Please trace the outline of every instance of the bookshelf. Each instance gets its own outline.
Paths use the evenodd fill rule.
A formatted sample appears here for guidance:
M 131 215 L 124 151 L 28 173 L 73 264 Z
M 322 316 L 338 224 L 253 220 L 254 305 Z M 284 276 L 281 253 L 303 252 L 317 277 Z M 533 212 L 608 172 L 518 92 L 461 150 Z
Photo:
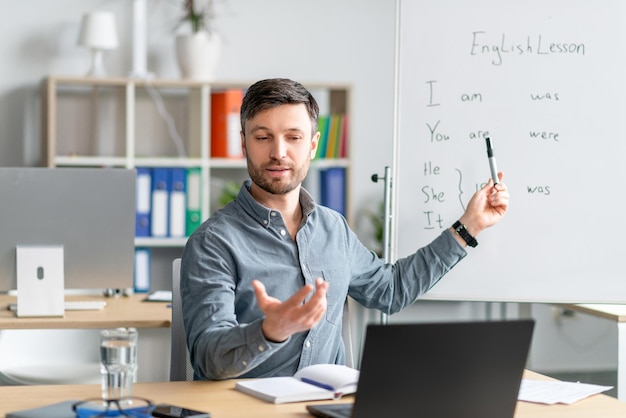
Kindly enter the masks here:
M 200 170 L 201 220 L 220 208 L 219 197 L 227 181 L 239 183 L 248 177 L 244 158 L 215 157 L 211 156 L 211 99 L 213 93 L 236 89 L 243 90 L 253 82 L 207 82 L 178 79 L 156 79 L 69 77 L 52 75 L 42 80 L 42 165 L 50 168 L 63 167 L 179 168 Z M 186 237 L 162 237 L 142 236 L 135 239 L 135 247 L 150 248 L 151 290 L 170 288 L 171 261 L 180 256 Z M 344 209 L 348 215 L 349 154 L 349 129 L 343 135 L 343 153 L 314 158 L 305 186 L 319 202 L 321 194 L 320 173 L 331 168 L 345 168 Z M 349 85 L 305 84 L 320 103 L 320 116 L 342 115 L 348 121 L 350 90 Z

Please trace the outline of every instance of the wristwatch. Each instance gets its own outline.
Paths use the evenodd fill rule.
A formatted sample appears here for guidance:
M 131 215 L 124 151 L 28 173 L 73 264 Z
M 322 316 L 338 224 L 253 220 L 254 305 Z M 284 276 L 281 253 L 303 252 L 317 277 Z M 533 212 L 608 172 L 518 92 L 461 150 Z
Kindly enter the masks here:
M 456 233 L 465 241 L 468 246 L 472 247 L 476 247 L 478 244 L 476 238 L 471 235 L 467 230 L 464 224 L 457 220 L 452 226 Z

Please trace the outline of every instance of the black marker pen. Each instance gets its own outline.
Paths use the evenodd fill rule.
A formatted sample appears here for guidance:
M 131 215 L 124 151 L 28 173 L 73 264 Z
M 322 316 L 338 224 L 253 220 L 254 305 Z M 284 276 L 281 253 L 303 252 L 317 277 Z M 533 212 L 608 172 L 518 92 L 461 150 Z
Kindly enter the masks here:
M 491 176 L 494 182 L 494 184 L 498 184 L 499 182 L 495 158 L 493 154 L 493 150 L 491 146 L 490 138 L 486 137 L 487 152 L 489 163 L 490 168 Z

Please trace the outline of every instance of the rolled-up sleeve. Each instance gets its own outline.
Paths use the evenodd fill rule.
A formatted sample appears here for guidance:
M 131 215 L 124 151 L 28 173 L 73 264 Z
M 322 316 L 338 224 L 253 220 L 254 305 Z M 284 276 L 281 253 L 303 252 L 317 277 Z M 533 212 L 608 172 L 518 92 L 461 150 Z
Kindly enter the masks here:
M 375 264 L 372 260 L 371 252 L 363 248 L 355 237 L 354 246 L 351 252 L 352 256 L 351 261 L 353 277 L 350 288 L 350 295 L 357 301 L 368 308 L 377 309 L 388 314 L 396 313 L 415 302 L 421 296 L 434 286 L 445 274 L 467 255 L 466 250 L 456 242 L 449 230 L 445 230 L 429 244 L 419 249 L 413 254 L 398 260 L 393 264 L 381 262 L 378 267 L 372 268 Z M 367 266 L 367 270 L 363 270 L 361 266 Z

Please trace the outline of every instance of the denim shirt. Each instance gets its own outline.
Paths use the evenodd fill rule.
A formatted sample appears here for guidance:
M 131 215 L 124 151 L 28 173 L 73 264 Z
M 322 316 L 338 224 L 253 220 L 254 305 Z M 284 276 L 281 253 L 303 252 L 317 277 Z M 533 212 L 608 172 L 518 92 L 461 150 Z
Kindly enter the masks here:
M 197 379 L 220 379 L 292 375 L 302 367 L 322 363 L 345 364 L 345 353 L 341 332 L 344 301 L 348 295 L 365 307 L 392 314 L 413 303 L 467 254 L 447 229 L 430 244 L 394 264 L 387 264 L 360 242 L 342 215 L 315 202 L 306 190 L 301 189 L 300 196 L 303 218 L 294 243 L 279 212 L 260 205 L 249 193 L 250 180 L 246 180 L 235 200 L 206 220 L 189 238 L 183 253 L 181 268 L 181 292 L 183 303 L 183 315 L 191 361 Z M 257 305 L 251 281 L 257 279 L 264 283 L 268 295 L 284 302 L 306 284 L 313 284 L 318 276 L 329 282 L 326 316 L 310 331 L 295 334 L 282 343 L 271 342 L 264 337 L 261 327 L 264 317 Z

